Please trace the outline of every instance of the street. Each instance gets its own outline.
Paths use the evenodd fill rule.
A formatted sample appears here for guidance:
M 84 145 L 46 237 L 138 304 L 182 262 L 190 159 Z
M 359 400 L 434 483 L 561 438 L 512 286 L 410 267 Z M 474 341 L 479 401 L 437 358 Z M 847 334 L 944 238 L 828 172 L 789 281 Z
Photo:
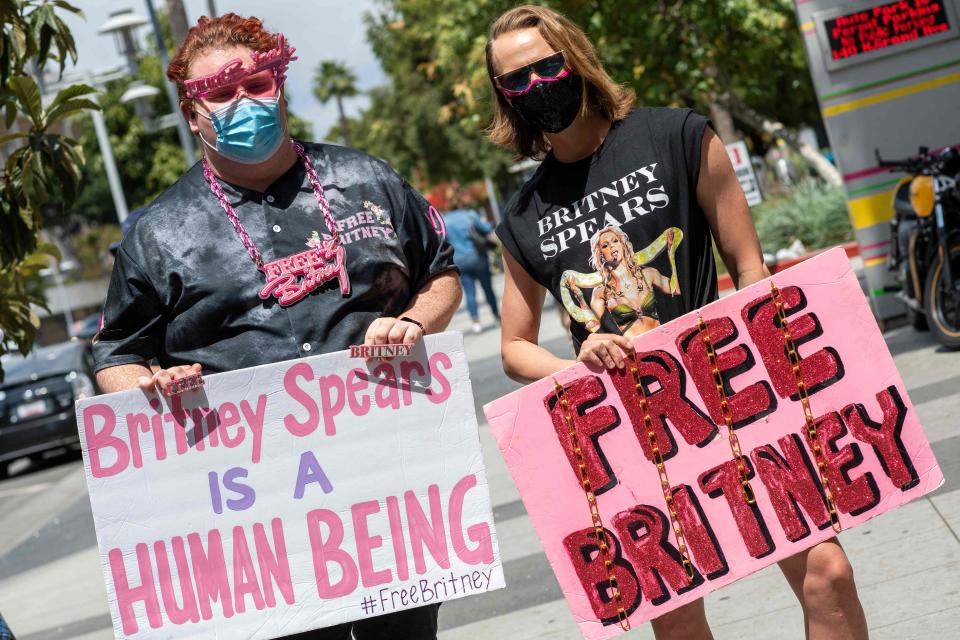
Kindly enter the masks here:
M 886 338 L 947 481 L 939 491 L 839 536 L 855 567 L 857 582 L 873 638 L 945 638 L 960 624 L 960 428 L 960 355 L 937 347 L 928 334 L 904 327 L 889 331 Z M 81 461 L 76 455 L 32 467 L 26 465 L 0 484 L 0 608 L 19 640 L 93 640 L 113 637 Z M 441 639 L 448 640 L 503 637 L 518 640 L 537 638 L 579 638 L 579 634 L 502 459 L 479 411 L 483 404 L 517 387 L 502 372 L 499 353 L 499 331 L 483 306 L 484 334 L 470 334 L 467 313 L 459 312 L 451 328 L 464 331 L 487 471 L 508 588 L 444 604 L 440 612 Z M 804 638 L 802 614 L 793 595 L 776 567 L 771 567 L 707 596 L 707 610 L 717 639 L 749 637 L 791 640 Z M 555 353 L 570 356 L 570 345 L 551 306 L 544 314 L 541 341 Z M 629 634 L 630 638 L 653 638 L 648 624 Z

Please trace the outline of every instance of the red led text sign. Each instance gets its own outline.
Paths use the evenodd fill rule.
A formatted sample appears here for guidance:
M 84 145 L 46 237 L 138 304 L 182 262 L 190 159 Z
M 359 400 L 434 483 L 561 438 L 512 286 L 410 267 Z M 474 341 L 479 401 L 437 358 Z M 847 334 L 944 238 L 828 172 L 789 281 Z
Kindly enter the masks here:
M 821 40 L 827 49 L 828 65 L 833 67 L 868 54 L 875 58 L 890 49 L 900 50 L 925 44 L 932 38 L 937 39 L 950 36 L 953 25 L 951 20 L 952 14 L 943 0 L 896 0 L 855 11 L 839 14 L 835 11 L 817 17 L 822 35 Z

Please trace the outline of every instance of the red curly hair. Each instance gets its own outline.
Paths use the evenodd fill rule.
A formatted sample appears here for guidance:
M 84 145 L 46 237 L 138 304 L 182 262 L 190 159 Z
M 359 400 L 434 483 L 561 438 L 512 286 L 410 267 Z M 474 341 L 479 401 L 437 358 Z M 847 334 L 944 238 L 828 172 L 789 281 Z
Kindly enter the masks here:
M 192 27 L 167 69 L 166 75 L 176 85 L 181 102 L 185 99 L 184 82 L 190 78 L 190 65 L 201 54 L 212 49 L 242 46 L 260 52 L 271 50 L 277 46 L 277 35 L 265 29 L 261 20 L 255 17 L 243 17 L 231 12 L 212 19 L 205 16 L 200 17 L 196 26 Z

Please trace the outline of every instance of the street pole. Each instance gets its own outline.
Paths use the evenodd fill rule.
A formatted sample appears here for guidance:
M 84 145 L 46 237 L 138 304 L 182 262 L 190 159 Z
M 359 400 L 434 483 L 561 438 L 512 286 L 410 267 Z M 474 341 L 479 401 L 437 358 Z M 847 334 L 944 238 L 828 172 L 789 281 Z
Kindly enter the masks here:
M 127 204 L 114 158 L 110 141 L 102 112 L 98 108 L 90 111 L 93 120 L 95 131 L 108 180 L 115 209 L 121 225 L 128 215 Z M 87 74 L 89 84 L 95 85 L 95 80 L 92 73 Z
M 501 212 L 494 183 L 489 175 L 484 175 L 484 182 L 491 208 L 494 218 L 494 222 L 500 223 L 501 217 Z
M 67 329 L 68 337 L 72 339 L 74 336 L 73 329 L 74 319 L 61 273 L 59 263 L 52 267 L 53 274 L 58 291 L 58 294 L 63 305 L 63 313 Z
M 196 158 L 193 139 L 185 121 L 180 113 L 179 99 L 172 82 L 166 81 L 164 85 L 172 111 L 176 117 L 178 135 L 188 167 L 192 165 Z M 159 55 L 162 67 L 165 71 L 169 65 L 169 59 L 163 38 L 161 26 L 155 9 L 152 0 L 145 0 L 157 43 Z

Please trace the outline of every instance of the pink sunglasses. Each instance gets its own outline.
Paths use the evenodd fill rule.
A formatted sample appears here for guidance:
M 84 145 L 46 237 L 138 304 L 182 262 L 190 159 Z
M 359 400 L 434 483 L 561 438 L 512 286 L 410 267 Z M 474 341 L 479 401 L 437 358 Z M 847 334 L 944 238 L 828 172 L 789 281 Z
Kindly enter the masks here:
M 562 50 L 541 59 L 512 71 L 499 75 L 494 78 L 503 94 L 507 97 L 515 97 L 523 94 L 530 90 L 534 85 L 540 82 L 554 82 L 567 76 L 571 72 L 566 67 Z M 537 81 L 532 79 L 533 71 L 538 75 Z

